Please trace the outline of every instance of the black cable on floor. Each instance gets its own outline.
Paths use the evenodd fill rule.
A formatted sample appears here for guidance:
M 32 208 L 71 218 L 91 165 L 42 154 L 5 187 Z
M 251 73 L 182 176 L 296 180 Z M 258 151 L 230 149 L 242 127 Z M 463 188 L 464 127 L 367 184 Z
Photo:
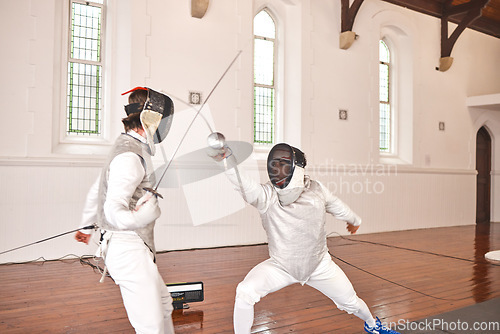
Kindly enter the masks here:
M 350 266 L 363 272 L 387 282 L 422 295 L 435 299 L 447 301 L 458 301 L 465 300 L 471 297 L 466 297 L 458 299 L 443 298 L 434 296 L 420 291 L 407 286 L 388 279 L 361 268 L 340 258 L 340 257 L 334 255 L 329 251 L 328 251 L 331 256 L 340 261 Z M 436 253 L 425 251 L 402 247 L 380 243 L 367 241 L 363 240 L 357 240 L 348 238 L 343 236 L 336 232 L 333 232 L 329 234 L 328 233 L 327 238 L 334 233 L 341 237 L 341 239 L 347 240 L 353 242 L 358 242 L 371 244 L 383 246 L 393 248 L 411 251 L 438 256 L 475 263 L 479 263 L 473 260 L 451 256 L 443 254 Z M 499 265 L 487 262 L 483 262 L 492 265 L 497 266 Z
M 370 275 L 385 281 L 403 288 L 428 297 L 441 300 L 448 301 L 458 301 L 463 300 L 468 298 L 470 297 L 459 299 L 452 299 L 437 297 L 420 291 L 401 284 L 385 278 L 381 276 L 375 274 L 367 270 L 361 268 L 340 258 L 339 257 L 334 255 L 329 251 L 329 254 L 336 259 L 352 267 Z
M 342 239 L 354 242 L 364 243 L 376 245 L 392 248 L 410 251 L 431 255 L 459 260 L 468 262 L 476 264 L 480 263 L 481 264 L 486 264 L 494 266 L 500 266 L 499 264 L 491 263 L 493 262 L 473 260 L 454 256 L 443 254 L 427 251 L 409 248 L 381 243 L 363 240 L 350 239 L 336 232 L 333 232 L 327 235 L 328 238 L 333 233 L 338 235 Z

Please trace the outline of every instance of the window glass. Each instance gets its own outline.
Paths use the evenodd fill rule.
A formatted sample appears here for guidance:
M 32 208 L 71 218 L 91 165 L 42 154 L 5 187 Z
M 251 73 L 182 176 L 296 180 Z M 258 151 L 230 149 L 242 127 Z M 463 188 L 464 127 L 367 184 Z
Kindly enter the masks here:
M 101 131 L 102 89 L 102 54 L 101 50 L 103 37 L 103 1 L 89 1 L 81 2 L 72 0 L 71 5 L 68 70 L 67 89 L 67 135 L 99 135 Z
M 379 116 L 380 129 L 379 142 L 379 147 L 381 152 L 391 152 L 391 126 L 392 119 L 391 115 L 390 82 L 390 53 L 386 43 L 382 40 L 380 40 L 379 51 L 379 101 L 380 105 Z
M 264 9 L 257 14 L 254 19 L 254 143 L 270 144 L 274 143 L 275 119 L 275 78 L 276 40 L 275 42 L 276 27 L 274 21 L 267 11 Z

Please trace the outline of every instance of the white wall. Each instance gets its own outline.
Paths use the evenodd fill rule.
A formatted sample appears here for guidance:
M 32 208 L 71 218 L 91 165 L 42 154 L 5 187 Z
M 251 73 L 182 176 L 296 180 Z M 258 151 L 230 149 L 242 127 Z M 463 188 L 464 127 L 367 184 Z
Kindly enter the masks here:
M 500 197 L 499 111 L 468 108 L 467 97 L 500 92 L 499 39 L 468 29 L 460 36 L 453 50 L 454 64 L 446 73 L 436 71 L 439 61 L 440 23 L 438 19 L 420 14 L 377 0 L 366 0 L 360 8 L 353 29 L 360 37 L 348 51 L 337 48 L 340 29 L 340 2 L 313 0 L 270 0 L 269 4 L 284 31 L 285 54 L 280 58 L 286 75 L 281 83 L 284 90 L 283 139 L 303 148 L 307 155 L 309 173 L 325 183 L 362 216 L 364 223 L 360 233 L 471 224 L 475 222 L 475 133 L 483 124 L 487 125 L 493 140 L 493 220 L 500 220 Z M 109 146 L 121 130 L 122 107 L 126 100 L 119 94 L 141 84 L 187 99 L 188 90 L 201 91 L 205 98 L 239 50 L 244 51 L 209 99 L 210 115 L 217 130 L 224 133 L 229 140 L 252 141 L 252 18 L 266 1 L 226 0 L 212 1 L 204 19 L 190 18 L 189 1 L 110 0 L 108 8 L 105 109 L 107 122 L 102 139 L 93 144 L 68 142 L 61 133 L 64 95 L 65 2 L 53 0 L 5 0 L 0 2 L 0 37 L 5 50 L 0 57 L 0 111 L 6 124 L 0 133 L 0 229 L 0 251 L 36 241 L 77 227 L 86 192 L 97 175 Z M 411 87 L 412 130 L 411 164 L 382 166 L 377 148 L 376 86 L 378 28 L 398 24 L 405 22 L 401 27 L 413 52 L 410 82 L 403 82 Z M 238 211 L 228 210 L 223 200 L 212 208 L 229 214 L 213 222 L 194 227 L 185 191 L 180 188 L 160 189 L 166 198 L 161 203 L 163 213 L 156 230 L 158 250 L 206 247 L 266 242 L 256 210 L 248 206 Z M 70 235 L 0 256 L 0 262 L 32 260 L 39 257 L 56 258 L 69 254 L 90 254 L 94 248 L 75 243 Z M 209 132 L 194 131 L 184 149 L 194 148 Z M 266 181 L 262 153 L 255 155 L 258 168 L 247 167 Z M 327 231 L 344 232 L 344 224 L 329 217 Z M 338 121 L 338 109 L 348 109 L 348 121 Z M 213 197 L 218 191 L 200 187 L 207 197 Z M 166 150 L 171 153 L 177 138 L 170 138 Z M 438 131 L 438 121 L 446 122 L 446 131 Z M 154 162 L 162 164 L 161 154 Z M 176 102 L 177 111 L 185 108 Z

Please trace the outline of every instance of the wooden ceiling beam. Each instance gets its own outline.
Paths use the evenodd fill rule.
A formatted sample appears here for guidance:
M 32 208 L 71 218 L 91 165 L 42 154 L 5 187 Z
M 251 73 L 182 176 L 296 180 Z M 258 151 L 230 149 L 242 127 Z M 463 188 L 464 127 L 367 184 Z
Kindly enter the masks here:
M 444 1 L 442 0 L 380 0 L 383 1 L 425 14 L 435 17 L 440 18 L 442 17 L 443 6 L 442 5 Z M 500 38 L 500 26 L 498 22 L 490 17 L 488 18 L 483 15 L 467 27 L 469 28 L 495 37 Z M 449 17 L 449 22 L 458 24 L 463 17 L 459 14 L 454 14 Z
M 360 7 L 364 0 L 355 0 L 350 7 L 349 4 L 349 0 L 341 0 L 341 33 L 339 39 L 339 47 L 342 49 L 348 49 L 352 44 L 357 37 L 357 36 L 352 30 L 355 19 Z
M 464 13 L 477 8 L 479 3 L 475 0 L 473 0 L 469 1 L 469 2 L 457 5 L 452 6 L 452 5 L 447 4 L 444 6 L 442 14 L 448 16 L 452 16 L 458 14 Z M 486 0 L 486 2 L 480 9 L 489 1 L 490 0 Z
M 382 0 L 389 3 L 390 3 L 413 10 L 418 12 L 436 17 L 440 17 L 440 13 L 442 12 L 442 7 L 439 3 L 435 1 L 423 0 L 410 0 L 412 1 L 404 0 Z
M 435 69 L 442 71 L 446 71 L 451 67 L 453 60 L 451 53 L 454 45 L 463 31 L 468 27 L 496 37 L 500 37 L 500 28 L 497 22 L 489 18 L 482 17 L 483 9 L 491 0 L 470 0 L 469 2 L 453 5 L 453 0 L 380 0 L 410 9 L 425 14 L 437 17 L 441 20 L 441 51 L 440 66 Z M 339 41 L 339 47 L 347 50 L 358 37 L 352 30 L 356 16 L 364 0 L 354 0 L 350 6 L 350 0 L 341 0 L 341 31 Z M 451 35 L 448 34 L 448 27 L 449 21 L 458 25 Z
M 341 0 L 341 32 L 349 31 L 353 31 L 352 30 L 355 18 L 358 12 L 360 7 L 364 0 L 354 0 L 354 1 L 350 7 L 349 4 L 349 0 Z
M 447 0 L 443 5 L 441 20 L 441 56 L 439 70 L 445 72 L 451 67 L 453 60 L 451 54 L 453 47 L 460 35 L 473 21 L 481 16 L 482 9 L 490 0 L 472 0 L 467 3 L 453 6 L 452 4 L 452 0 Z M 460 21 L 451 35 L 448 34 L 448 24 L 450 16 L 458 14 L 465 14 L 465 16 Z

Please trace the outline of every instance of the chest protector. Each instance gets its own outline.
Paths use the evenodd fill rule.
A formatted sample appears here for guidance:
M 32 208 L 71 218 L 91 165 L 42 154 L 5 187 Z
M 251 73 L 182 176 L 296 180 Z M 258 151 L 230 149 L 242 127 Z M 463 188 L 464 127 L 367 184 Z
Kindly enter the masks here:
M 100 229 L 111 231 L 117 231 L 119 230 L 107 221 L 104 212 L 104 204 L 106 197 L 108 187 L 109 173 L 109 166 L 112 160 L 118 155 L 123 153 L 130 152 L 137 154 L 140 158 L 145 171 L 145 176 L 134 192 L 129 203 L 129 210 L 134 210 L 137 202 L 145 193 L 144 187 L 151 187 L 154 176 L 152 172 L 151 154 L 148 146 L 140 141 L 127 134 L 121 134 L 117 139 L 113 147 L 102 171 L 100 179 L 97 216 L 97 223 Z M 155 255 L 154 234 L 154 228 L 155 222 L 152 223 L 142 228 L 134 230 L 137 234 L 151 250 Z
M 261 213 L 262 222 L 268 236 L 269 255 L 282 266 L 295 278 L 300 282 L 305 282 L 317 267 L 327 251 L 325 224 L 326 218 L 325 199 L 319 185 L 314 181 L 307 180 L 304 190 L 295 202 L 288 205 L 281 205 L 276 191 L 270 183 L 265 184 L 270 195 L 270 204 L 267 210 Z

